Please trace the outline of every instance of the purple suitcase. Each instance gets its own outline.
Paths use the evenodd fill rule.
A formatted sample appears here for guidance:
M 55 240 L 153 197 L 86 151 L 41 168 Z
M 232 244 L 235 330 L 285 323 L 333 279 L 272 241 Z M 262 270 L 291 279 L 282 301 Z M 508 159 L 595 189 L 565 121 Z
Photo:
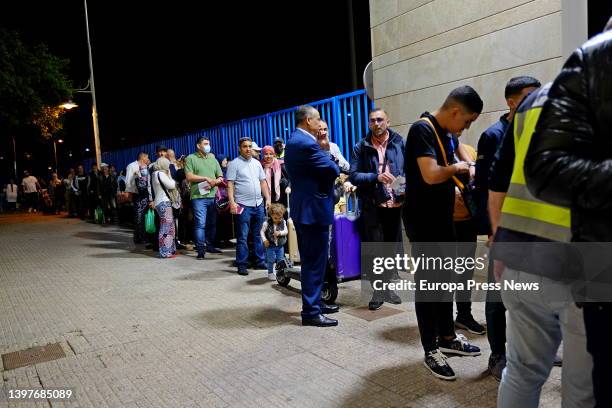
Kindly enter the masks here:
M 336 267 L 336 274 L 339 281 L 343 281 L 355 279 L 359 279 L 361 274 L 361 242 L 357 225 L 357 218 L 360 216 L 357 208 L 357 200 L 354 193 L 346 196 L 346 205 L 347 211 L 342 214 L 337 214 L 334 216 L 333 235 L 333 256 Z M 350 204 L 353 204 L 353 210 L 349 211 Z M 353 202 L 349 203 L 351 197 Z

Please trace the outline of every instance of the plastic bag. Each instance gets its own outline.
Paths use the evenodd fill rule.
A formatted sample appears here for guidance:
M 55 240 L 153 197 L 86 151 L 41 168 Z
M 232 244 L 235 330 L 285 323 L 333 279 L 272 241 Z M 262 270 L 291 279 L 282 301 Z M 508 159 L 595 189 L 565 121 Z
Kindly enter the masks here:
M 95 222 L 99 224 L 103 224 L 104 222 L 104 213 L 101 207 L 99 205 L 95 210 L 94 217 L 95 215 Z
M 145 229 L 146 233 L 153 234 L 156 232 L 155 221 L 155 215 L 153 209 L 149 209 L 145 215 Z

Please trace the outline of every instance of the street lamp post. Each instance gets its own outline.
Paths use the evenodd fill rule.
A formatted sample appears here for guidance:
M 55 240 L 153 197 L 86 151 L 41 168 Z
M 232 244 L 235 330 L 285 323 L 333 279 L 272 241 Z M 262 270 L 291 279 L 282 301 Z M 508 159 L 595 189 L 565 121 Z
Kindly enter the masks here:
M 55 162 L 55 172 L 58 172 L 58 167 L 57 150 L 57 143 L 63 143 L 63 139 L 59 139 L 57 140 L 53 139 L 54 152 Z
M 94 143 L 95 149 L 96 161 L 99 165 L 101 162 L 101 152 L 99 132 L 97 109 L 95 90 L 94 79 L 94 74 L 93 67 L 89 25 L 88 17 L 87 0 L 84 0 L 87 34 L 87 39 L 89 55 L 90 79 L 90 92 L 92 96 L 92 113 L 94 136 Z
M 15 137 L 16 136 L 12 135 L 13 149 L 14 167 L 15 178 L 15 182 L 17 182 L 19 178 L 17 172 L 17 159 L 16 144 Z
M 55 163 L 55 172 L 58 172 L 58 166 L 57 153 L 57 149 L 56 142 L 57 141 L 53 140 L 54 153 Z

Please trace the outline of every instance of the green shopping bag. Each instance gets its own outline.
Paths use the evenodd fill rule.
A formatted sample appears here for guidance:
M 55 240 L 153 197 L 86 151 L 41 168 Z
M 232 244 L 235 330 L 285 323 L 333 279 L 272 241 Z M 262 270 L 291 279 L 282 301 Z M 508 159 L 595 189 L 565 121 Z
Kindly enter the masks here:
M 155 221 L 155 217 L 153 209 L 149 209 L 145 215 L 145 229 L 146 233 L 153 234 L 156 232 Z
M 104 222 L 104 213 L 101 207 L 99 205 L 95 210 L 94 217 L 95 215 L 95 222 L 99 224 L 103 224 Z

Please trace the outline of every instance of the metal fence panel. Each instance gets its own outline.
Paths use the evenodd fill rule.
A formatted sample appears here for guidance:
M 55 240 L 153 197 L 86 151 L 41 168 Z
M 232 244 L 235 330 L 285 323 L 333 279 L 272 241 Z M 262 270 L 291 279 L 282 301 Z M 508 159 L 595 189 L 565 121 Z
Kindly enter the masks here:
M 198 137 L 205 136 L 210 139 L 213 152 L 224 153 L 231 158 L 238 156 L 238 141 L 241 137 L 249 136 L 261 147 L 268 145 L 272 145 L 275 138 L 280 137 L 285 143 L 295 128 L 295 117 L 294 113 L 297 107 L 287 109 L 216 126 L 211 128 L 191 132 L 180 136 L 138 146 L 102 153 L 103 163 L 114 164 L 119 172 L 136 159 L 138 152 L 143 151 L 149 153 L 151 160 L 155 160 L 155 149 L 157 145 L 162 144 L 174 150 L 177 158 L 181 155 L 187 155 L 195 151 L 195 144 Z M 318 109 L 322 118 L 328 125 L 330 133 L 330 141 L 336 143 L 345 157 L 349 161 L 353 146 L 368 133 L 368 112 L 375 106 L 367 97 L 364 90 L 357 91 L 310 103 L 310 105 Z M 90 168 L 96 158 L 88 158 L 82 162 L 86 168 Z

